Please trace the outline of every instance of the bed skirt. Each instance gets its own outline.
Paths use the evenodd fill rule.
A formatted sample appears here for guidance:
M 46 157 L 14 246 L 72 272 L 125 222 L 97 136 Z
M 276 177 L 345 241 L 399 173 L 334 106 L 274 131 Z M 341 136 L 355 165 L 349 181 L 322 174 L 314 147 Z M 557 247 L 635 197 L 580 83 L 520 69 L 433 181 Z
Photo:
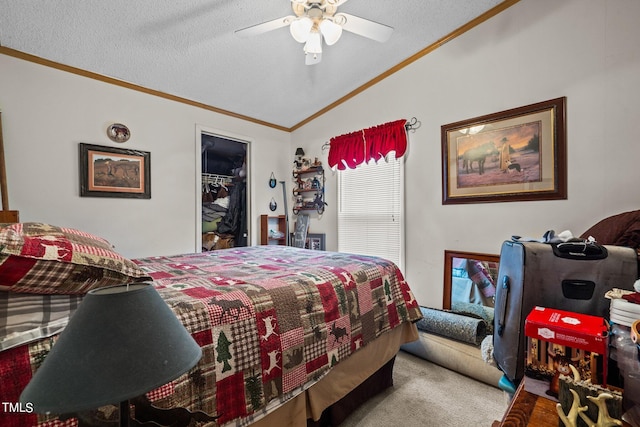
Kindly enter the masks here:
M 287 426 L 296 427 L 307 425 L 311 427 L 320 427 L 337 424 L 342 421 L 363 402 L 392 384 L 391 373 L 395 357 L 401 345 L 418 339 L 418 332 L 415 324 L 406 323 L 383 335 L 333 368 L 324 378 L 304 392 L 289 401 L 278 409 L 252 424 L 251 427 Z M 361 394 L 365 389 L 367 395 Z M 331 406 L 338 402 L 335 408 Z M 360 387 L 360 391 L 354 391 Z
M 307 418 L 307 427 L 325 427 L 338 426 L 351 414 L 364 403 L 375 396 L 393 385 L 393 368 L 396 356 L 394 356 L 391 360 L 344 397 L 323 411 L 320 420 L 316 421 Z

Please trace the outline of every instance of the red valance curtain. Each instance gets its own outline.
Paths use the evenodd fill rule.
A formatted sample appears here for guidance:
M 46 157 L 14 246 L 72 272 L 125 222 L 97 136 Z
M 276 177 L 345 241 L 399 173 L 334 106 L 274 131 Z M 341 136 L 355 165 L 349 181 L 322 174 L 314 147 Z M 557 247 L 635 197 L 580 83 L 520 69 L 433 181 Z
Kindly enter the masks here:
M 352 169 L 363 162 L 365 158 L 365 147 L 364 132 L 361 130 L 331 138 L 330 143 L 330 147 L 328 157 L 328 163 L 331 168 L 337 167 L 341 171 L 348 167 Z
M 378 161 L 385 158 L 391 151 L 395 151 L 395 157 L 398 158 L 405 154 L 407 146 L 407 136 L 405 126 L 407 120 L 398 120 L 362 130 L 331 138 L 328 159 L 328 163 L 331 168 L 337 167 L 340 171 L 348 168 L 352 169 L 361 164 L 371 160 Z

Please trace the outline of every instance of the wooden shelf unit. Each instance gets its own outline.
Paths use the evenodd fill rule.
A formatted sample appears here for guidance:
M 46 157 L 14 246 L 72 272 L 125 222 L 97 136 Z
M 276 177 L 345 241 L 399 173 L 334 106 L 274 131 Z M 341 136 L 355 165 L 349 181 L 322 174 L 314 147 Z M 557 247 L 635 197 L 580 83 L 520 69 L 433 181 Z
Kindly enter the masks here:
M 294 183 L 293 194 L 296 200 L 292 209 L 295 216 L 302 211 L 316 211 L 321 215 L 324 211 L 325 207 L 324 194 L 325 179 L 324 170 L 321 164 L 314 165 L 305 169 L 294 169 L 293 172 Z
M 286 230 L 286 219 L 284 215 L 273 216 L 265 215 L 260 215 L 260 245 L 286 245 L 286 234 L 289 230 Z M 274 238 L 269 236 L 270 230 L 278 231 L 283 233 L 283 236 L 279 238 Z

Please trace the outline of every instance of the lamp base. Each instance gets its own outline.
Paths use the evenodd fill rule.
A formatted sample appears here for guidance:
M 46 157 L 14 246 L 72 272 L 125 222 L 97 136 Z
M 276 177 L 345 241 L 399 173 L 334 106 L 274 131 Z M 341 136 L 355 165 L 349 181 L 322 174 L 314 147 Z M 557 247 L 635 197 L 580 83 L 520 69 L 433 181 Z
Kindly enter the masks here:
M 130 427 L 130 408 L 129 401 L 128 400 L 120 402 L 119 409 L 119 426 L 122 427 Z
M 152 405 L 150 401 L 144 396 L 140 396 L 132 400 L 135 407 L 135 415 L 131 425 L 135 427 L 154 427 L 165 426 L 186 427 L 190 425 L 192 421 L 203 422 L 209 422 L 217 420 L 219 416 L 211 416 L 202 411 L 197 410 L 193 411 L 183 408 L 162 409 Z
M 87 411 L 79 413 L 66 414 L 59 417 L 62 422 L 71 418 L 77 418 L 78 422 L 78 427 L 113 427 L 117 426 L 122 427 L 188 427 L 193 421 L 200 422 L 209 422 L 216 421 L 220 416 L 211 416 L 202 411 L 191 411 L 185 408 L 178 408 L 164 409 L 153 406 L 146 396 L 140 396 L 129 401 L 124 401 L 119 404 L 119 416 L 117 420 L 114 415 L 110 416 L 108 420 L 98 416 L 96 411 Z M 131 414 L 130 404 L 134 406 L 133 414 Z M 125 413 L 127 416 L 120 416 Z
M 78 427 L 105 427 L 138 426 L 131 418 L 129 401 L 124 401 L 117 405 L 106 405 L 97 409 L 71 413 L 62 414 L 58 416 L 58 420 L 65 422 L 76 419 Z M 123 418 L 121 414 L 127 414 Z M 155 424 L 152 426 L 156 427 L 159 425 Z

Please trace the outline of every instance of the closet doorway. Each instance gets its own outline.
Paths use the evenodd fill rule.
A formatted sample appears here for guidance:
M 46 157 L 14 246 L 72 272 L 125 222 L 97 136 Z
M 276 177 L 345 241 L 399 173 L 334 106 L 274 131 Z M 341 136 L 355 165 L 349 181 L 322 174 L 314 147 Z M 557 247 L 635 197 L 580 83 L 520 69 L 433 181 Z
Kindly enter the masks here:
M 249 170 L 249 141 L 244 140 L 199 128 L 197 135 L 199 140 L 200 156 L 199 162 L 200 166 L 199 187 L 201 204 L 198 210 L 199 214 L 199 226 L 200 247 L 202 251 L 206 251 L 250 245 Z

